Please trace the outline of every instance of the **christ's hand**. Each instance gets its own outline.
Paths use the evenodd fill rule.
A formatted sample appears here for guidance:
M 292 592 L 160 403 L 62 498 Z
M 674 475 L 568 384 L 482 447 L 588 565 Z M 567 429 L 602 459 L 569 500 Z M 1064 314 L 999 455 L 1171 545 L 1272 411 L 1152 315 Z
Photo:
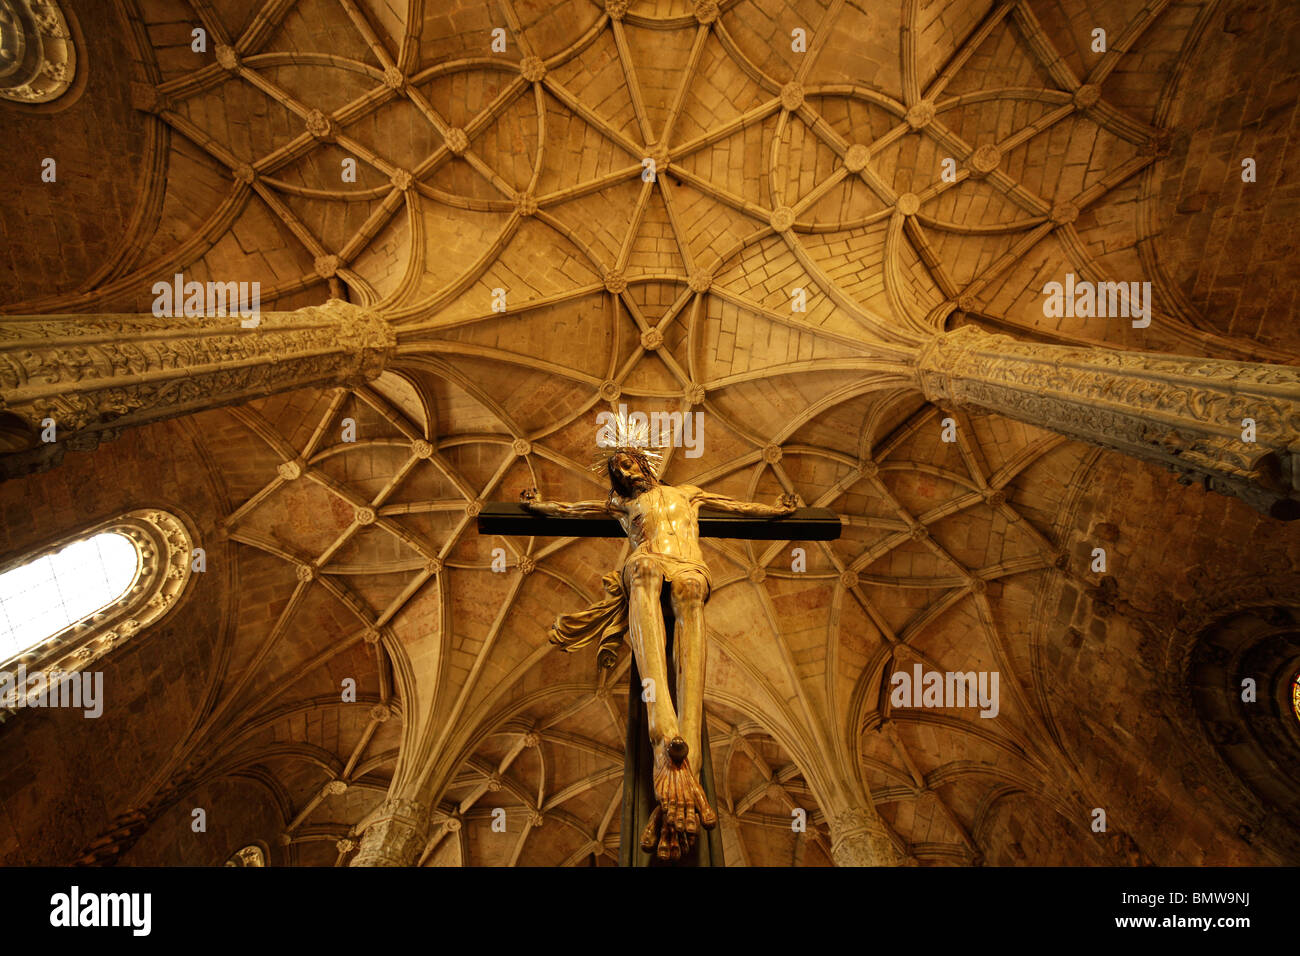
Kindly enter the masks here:
M 766 505 L 755 502 L 742 501 L 723 495 L 702 490 L 693 486 L 679 486 L 691 492 L 692 500 L 703 506 L 714 508 L 723 511 L 753 517 L 782 517 L 792 514 L 798 507 L 798 499 L 796 495 L 787 493 L 780 496 L 776 505 Z

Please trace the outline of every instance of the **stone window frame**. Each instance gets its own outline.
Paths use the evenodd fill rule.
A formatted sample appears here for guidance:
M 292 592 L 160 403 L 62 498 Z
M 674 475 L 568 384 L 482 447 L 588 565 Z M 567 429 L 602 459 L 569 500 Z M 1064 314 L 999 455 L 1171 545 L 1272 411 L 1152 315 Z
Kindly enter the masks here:
M 140 568 L 125 595 L 0 663 L 0 670 L 13 671 L 21 664 L 28 674 L 56 671 L 70 674 L 83 670 L 126 641 L 164 617 L 180 600 L 193 573 L 192 560 L 195 539 L 186 521 L 171 511 L 155 508 L 133 510 L 64 535 L 0 563 L 0 574 L 104 533 L 119 533 L 135 545 Z
M 244 846 L 230 855 L 224 863 L 225 867 L 259 867 L 266 868 L 269 864 L 269 854 L 266 846 L 259 841 L 255 841 Z
M 11 28 L 16 22 L 22 29 L 7 31 L 10 35 L 4 45 L 19 54 L 18 61 L 9 66 L 0 60 L 0 102 L 41 111 L 64 108 L 77 98 L 84 86 L 85 66 L 81 61 L 84 44 L 75 16 L 60 0 L 0 0 L 0 13 Z M 62 103 L 69 93 L 75 94 Z
M 1290 679 L 1284 690 L 1284 695 L 1290 700 L 1290 715 L 1292 719 L 1288 724 L 1291 734 L 1300 746 L 1300 669 L 1292 666 Z
M 1229 608 L 1201 619 L 1210 623 L 1187 629 L 1181 637 L 1183 659 L 1179 676 L 1185 713 L 1200 771 L 1230 793 L 1250 818 L 1244 821 L 1238 834 L 1248 841 L 1255 830 L 1264 825 L 1282 827 L 1291 839 L 1300 838 L 1300 773 L 1293 768 L 1300 767 L 1300 725 L 1293 706 L 1292 682 L 1300 672 L 1295 636 L 1300 630 L 1300 602 L 1275 597 L 1268 588 L 1263 593 L 1232 602 Z M 1248 677 L 1257 681 L 1255 701 L 1242 701 L 1243 680 Z

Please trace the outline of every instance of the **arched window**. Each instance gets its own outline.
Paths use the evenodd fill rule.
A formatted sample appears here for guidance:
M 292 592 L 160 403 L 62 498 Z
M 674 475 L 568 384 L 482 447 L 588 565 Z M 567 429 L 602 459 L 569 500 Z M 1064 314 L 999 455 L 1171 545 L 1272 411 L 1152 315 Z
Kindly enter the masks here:
M 0 573 L 0 659 L 7 659 L 28 650 L 122 598 L 139 577 L 141 563 L 135 542 L 119 531 L 105 531 L 66 546 L 62 550 Z
M 174 606 L 189 579 L 195 557 L 192 537 L 184 522 L 168 512 L 150 509 L 132 512 L 60 538 L 35 551 L 0 562 L 0 670 L 11 671 L 20 664 L 30 673 L 42 670 L 72 673 L 83 668 L 120 642 L 156 621 Z

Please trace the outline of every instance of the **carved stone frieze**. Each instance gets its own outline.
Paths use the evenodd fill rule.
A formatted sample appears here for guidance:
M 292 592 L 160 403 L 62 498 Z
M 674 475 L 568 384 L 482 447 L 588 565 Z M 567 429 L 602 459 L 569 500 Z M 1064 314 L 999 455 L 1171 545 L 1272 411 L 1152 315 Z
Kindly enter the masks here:
M 29 448 L 37 448 L 51 419 L 56 442 L 94 447 L 94 434 L 309 386 L 356 385 L 380 375 L 395 348 L 395 335 L 382 316 L 352 304 L 333 300 L 323 305 L 285 313 L 264 313 L 255 328 L 243 328 L 240 317 L 158 317 L 151 315 L 61 315 L 0 317 L 0 411 L 9 423 L 29 429 Z
M 916 372 L 923 392 L 930 401 L 989 410 L 1078 439 L 1128 453 L 1176 471 L 1185 484 L 1196 480 L 1212 491 L 1233 495 L 1278 518 L 1300 518 L 1300 369 L 1284 366 L 1096 348 L 1037 344 L 965 326 L 935 337 L 919 353 Z M 1248 421 L 1253 424 L 1255 441 L 1245 440 Z

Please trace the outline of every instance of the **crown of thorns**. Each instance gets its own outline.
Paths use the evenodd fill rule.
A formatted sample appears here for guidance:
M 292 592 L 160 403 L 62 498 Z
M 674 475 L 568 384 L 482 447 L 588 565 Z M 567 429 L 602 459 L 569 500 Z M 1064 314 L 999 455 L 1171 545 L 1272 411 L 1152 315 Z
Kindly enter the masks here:
M 635 421 L 620 410 L 612 422 L 602 426 L 597 437 L 597 449 L 589 469 L 596 474 L 606 474 L 610 459 L 623 453 L 635 459 L 657 479 L 665 459 L 658 449 L 666 447 L 662 444 L 652 444 L 649 423 L 643 416 L 638 416 L 643 420 Z

